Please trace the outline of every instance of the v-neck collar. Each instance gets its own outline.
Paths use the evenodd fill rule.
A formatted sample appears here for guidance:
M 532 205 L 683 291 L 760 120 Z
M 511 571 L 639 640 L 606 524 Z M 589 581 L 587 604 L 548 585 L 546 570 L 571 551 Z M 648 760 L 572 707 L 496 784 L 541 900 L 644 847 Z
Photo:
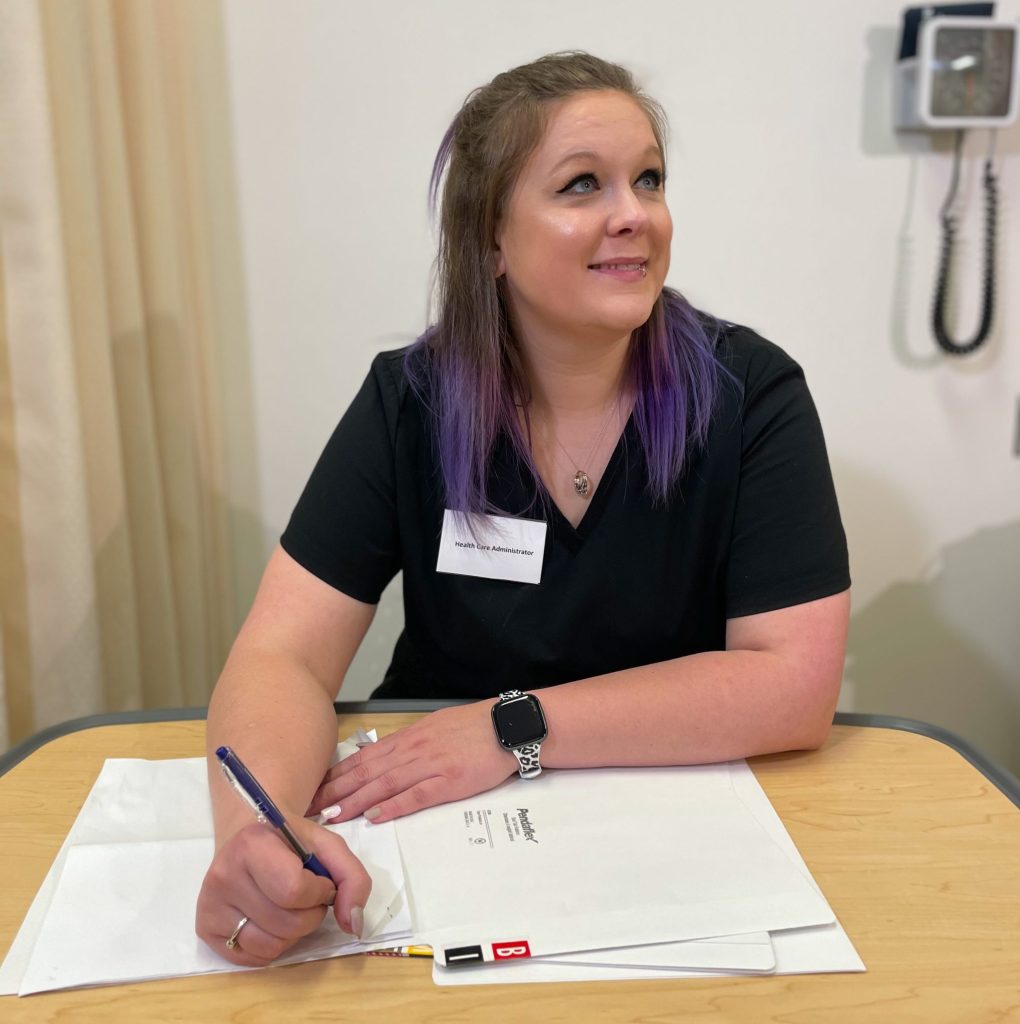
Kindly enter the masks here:
M 583 516 L 575 528 L 550 496 L 548 500 L 550 523 L 556 534 L 572 552 L 576 552 L 596 528 L 603 517 L 617 476 L 626 458 L 632 425 L 633 412 L 627 420 Z
M 538 481 L 543 493 L 537 496 L 526 469 L 521 464 L 508 437 L 502 436 L 493 454 L 489 477 L 490 497 L 497 506 L 509 510 L 503 514 L 545 519 L 551 531 L 572 554 L 578 552 L 588 537 L 596 530 L 605 513 L 622 471 L 626 468 L 632 446 L 639 443 L 634 425 L 632 412 L 624 426 L 585 513 L 575 528 L 546 491 L 544 481 Z

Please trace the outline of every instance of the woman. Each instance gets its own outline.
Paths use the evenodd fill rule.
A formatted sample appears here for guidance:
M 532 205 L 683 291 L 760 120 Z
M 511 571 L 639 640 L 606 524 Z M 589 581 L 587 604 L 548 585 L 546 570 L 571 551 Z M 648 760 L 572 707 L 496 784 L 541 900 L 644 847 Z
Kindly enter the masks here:
M 444 170 L 437 324 L 406 352 L 382 354 L 327 446 L 273 557 L 210 704 L 208 742 L 236 747 L 337 883 L 310 874 L 272 832 L 254 823 L 212 769 L 218 847 L 198 903 L 197 933 L 237 964 L 265 964 L 318 924 L 330 902 L 342 928 L 359 933 L 370 881 L 340 839 L 300 815 L 339 802 L 343 821 L 361 814 L 376 822 L 490 789 L 517 772 L 528 779 L 544 768 L 708 762 L 820 745 L 828 733 L 841 677 L 849 603 L 846 550 L 818 421 L 797 364 L 754 333 L 699 314 L 665 285 L 673 226 L 664 197 L 664 118 L 623 69 L 585 54 L 558 54 L 506 73 L 469 97 L 444 140 L 434 170 L 433 197 Z M 331 704 L 388 580 L 404 573 L 406 627 L 378 696 L 467 697 L 473 702 L 433 713 L 326 772 L 337 737 Z

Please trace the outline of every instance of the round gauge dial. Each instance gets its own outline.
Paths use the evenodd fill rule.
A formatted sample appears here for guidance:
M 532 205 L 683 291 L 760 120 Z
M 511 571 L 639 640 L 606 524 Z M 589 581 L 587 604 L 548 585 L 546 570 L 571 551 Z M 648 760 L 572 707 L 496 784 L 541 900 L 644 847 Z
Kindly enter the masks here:
M 1015 55 L 1014 51 L 1016 34 L 1010 28 L 990 28 L 938 26 L 934 38 L 930 114 L 936 117 L 1002 117 L 1008 113 Z

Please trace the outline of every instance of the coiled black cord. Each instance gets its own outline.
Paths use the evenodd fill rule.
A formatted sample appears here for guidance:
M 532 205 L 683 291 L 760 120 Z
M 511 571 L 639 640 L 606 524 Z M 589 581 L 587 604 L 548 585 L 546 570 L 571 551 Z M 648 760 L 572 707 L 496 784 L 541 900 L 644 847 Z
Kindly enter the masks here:
M 958 188 L 963 135 L 962 130 L 957 133 L 951 186 L 940 212 L 943 235 L 935 291 L 932 325 L 937 343 L 946 353 L 958 356 L 966 355 L 978 349 L 986 340 L 991 330 L 994 312 L 995 284 L 995 249 L 997 225 L 997 180 L 992 169 L 991 156 L 985 162 L 983 180 L 985 195 L 985 233 L 982 312 L 978 331 L 971 340 L 959 343 L 949 336 L 945 323 L 945 311 L 957 219 L 950 211 Z

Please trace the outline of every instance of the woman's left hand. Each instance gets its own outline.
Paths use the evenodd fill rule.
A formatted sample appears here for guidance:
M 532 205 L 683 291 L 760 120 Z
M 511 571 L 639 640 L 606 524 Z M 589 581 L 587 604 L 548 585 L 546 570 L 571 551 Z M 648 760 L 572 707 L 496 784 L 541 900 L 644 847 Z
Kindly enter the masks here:
M 348 821 L 362 814 L 373 822 L 384 822 L 429 807 L 487 791 L 511 776 L 519 768 L 515 756 L 497 742 L 491 719 L 492 700 L 441 709 L 367 746 L 330 768 L 311 801 L 307 814 L 313 814 L 338 803 L 342 810 L 330 822 Z

